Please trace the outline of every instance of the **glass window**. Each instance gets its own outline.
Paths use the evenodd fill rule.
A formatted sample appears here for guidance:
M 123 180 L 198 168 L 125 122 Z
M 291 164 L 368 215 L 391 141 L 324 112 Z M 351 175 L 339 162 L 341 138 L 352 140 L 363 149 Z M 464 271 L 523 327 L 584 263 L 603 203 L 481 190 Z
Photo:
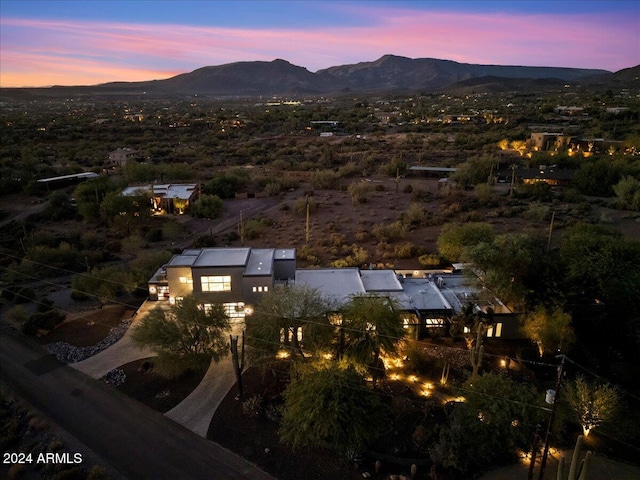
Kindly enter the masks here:
M 203 292 L 218 292 L 231 291 L 231 276 L 228 275 L 224 276 L 205 276 L 201 277 L 201 284 Z

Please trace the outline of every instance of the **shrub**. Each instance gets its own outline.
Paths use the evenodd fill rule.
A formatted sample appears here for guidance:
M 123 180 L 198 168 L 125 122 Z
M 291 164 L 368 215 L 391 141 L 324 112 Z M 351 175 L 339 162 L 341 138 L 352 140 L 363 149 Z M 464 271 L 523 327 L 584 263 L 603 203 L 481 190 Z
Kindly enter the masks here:
M 404 226 L 399 220 L 390 224 L 375 224 L 372 229 L 372 233 L 379 241 L 383 241 L 388 242 L 404 238 L 406 234 L 406 230 Z
M 271 196 L 275 196 L 279 194 L 283 189 L 280 183 L 274 182 L 270 182 L 265 186 L 264 190 L 267 195 Z
M 309 212 L 312 213 L 318 210 L 318 204 L 314 198 L 315 197 L 306 197 L 304 198 L 300 198 L 295 201 L 294 205 L 293 210 L 296 215 L 306 215 L 307 207 L 307 203 L 309 206 Z
M 354 182 L 349 185 L 347 190 L 351 196 L 353 204 L 363 203 L 367 202 L 369 192 L 371 191 L 371 184 L 364 182 Z
M 304 245 L 296 250 L 296 255 L 297 259 L 302 261 L 306 261 L 312 264 L 318 264 L 319 260 L 317 253 L 310 245 Z
M 336 186 L 340 177 L 339 174 L 331 170 L 322 170 L 314 173 L 311 179 L 311 183 L 314 189 L 322 190 L 329 189 L 334 189 Z
M 79 301 L 83 301 L 88 299 L 90 297 L 85 293 L 80 291 L 73 289 L 75 290 L 72 290 L 70 295 L 72 300 Z
M 401 219 L 403 224 L 409 226 L 420 226 L 427 225 L 429 216 L 428 212 L 417 204 L 413 202 L 406 211 L 401 214 Z
M 440 266 L 442 263 L 442 258 L 437 254 L 431 253 L 426 254 L 422 255 L 418 258 L 418 261 L 422 267 L 427 268 L 434 268 Z
M 542 222 L 550 219 L 551 215 L 551 210 L 549 206 L 540 204 L 531 204 L 527 210 L 524 214 L 525 218 L 535 221 Z
M 192 215 L 197 218 L 205 218 L 214 219 L 219 217 L 222 213 L 224 205 L 221 199 L 215 195 L 203 195 L 198 200 L 193 203 L 192 208 Z
M 410 242 L 407 242 L 402 244 L 394 246 L 394 258 L 405 259 L 414 257 L 419 254 L 420 249 Z
M 201 248 L 214 247 L 217 245 L 216 236 L 209 234 L 200 234 L 195 237 L 194 242 L 194 248 Z
M 262 409 L 263 399 L 259 393 L 248 398 L 242 402 L 242 410 L 245 415 L 252 417 L 257 417 L 260 413 Z
M 354 244 L 351 247 L 352 254 L 347 256 L 344 258 L 336 260 L 329 265 L 336 268 L 343 268 L 348 267 L 361 266 L 367 261 L 368 257 L 368 251 L 364 248 L 358 246 Z
M 35 335 L 40 330 L 51 330 L 56 326 L 64 321 L 65 315 L 54 310 L 50 310 L 46 312 L 39 312 L 32 315 L 29 318 L 22 326 L 23 333 L 30 335 Z

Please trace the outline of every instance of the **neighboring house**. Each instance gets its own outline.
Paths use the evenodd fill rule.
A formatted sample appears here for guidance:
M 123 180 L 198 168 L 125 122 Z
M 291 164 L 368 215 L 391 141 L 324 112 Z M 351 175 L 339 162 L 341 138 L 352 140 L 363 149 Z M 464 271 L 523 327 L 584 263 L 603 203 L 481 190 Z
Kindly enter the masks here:
M 137 195 L 141 192 L 147 193 L 150 196 L 153 210 L 159 212 L 163 211 L 167 213 L 183 214 L 192 203 L 198 198 L 199 194 L 198 184 L 154 184 L 150 185 L 131 186 L 126 188 L 122 191 L 122 196 L 132 196 Z
M 118 148 L 108 154 L 109 164 L 114 165 L 121 167 L 125 165 L 129 161 L 136 158 L 138 154 L 138 151 L 130 148 Z
M 435 275 L 426 271 L 406 272 L 399 273 L 391 269 L 369 270 L 352 268 L 296 269 L 296 249 L 269 249 L 244 247 L 240 248 L 216 248 L 190 249 L 176 255 L 153 276 L 148 283 L 150 301 L 165 301 L 171 303 L 193 293 L 205 306 L 215 303 L 224 304 L 230 317 L 241 320 L 251 313 L 263 294 L 279 284 L 305 285 L 317 290 L 338 309 L 356 295 L 371 295 L 384 296 L 393 299 L 402 311 L 405 328 L 412 330 L 412 335 L 416 338 L 432 335 L 447 334 L 450 318 L 458 313 L 472 299 L 469 293 L 474 288 L 466 287 L 462 276 L 439 272 Z M 505 327 L 502 320 L 486 335 L 490 337 L 517 336 L 517 328 Z M 513 316 L 509 310 L 497 300 L 490 303 L 481 303 L 480 308 L 492 307 L 497 314 Z M 515 317 L 509 321 L 515 326 Z
M 407 171 L 407 176 L 421 177 L 432 177 L 441 178 L 444 176 L 448 176 L 455 172 L 458 169 L 451 167 L 439 167 L 417 166 L 410 166 Z
M 570 143 L 572 139 L 571 135 L 566 135 L 562 133 L 542 132 L 531 132 L 530 144 L 533 151 L 555 151 L 564 150 Z
M 552 186 L 569 186 L 572 182 L 575 176 L 575 170 L 560 169 L 555 165 L 539 165 L 539 168 L 516 168 L 514 173 L 513 169 L 497 171 L 493 179 L 497 183 L 510 183 L 513 177 L 516 183 L 533 184 L 539 182 L 544 182 Z

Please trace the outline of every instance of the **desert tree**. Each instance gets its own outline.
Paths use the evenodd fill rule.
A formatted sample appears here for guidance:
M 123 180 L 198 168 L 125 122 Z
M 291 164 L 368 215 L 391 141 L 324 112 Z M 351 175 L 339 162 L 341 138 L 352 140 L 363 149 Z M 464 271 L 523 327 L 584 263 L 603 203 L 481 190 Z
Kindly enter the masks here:
M 511 458 L 515 459 L 517 450 L 528 450 L 535 427 L 541 419 L 541 410 L 537 408 L 536 392 L 534 387 L 514 381 L 504 374 L 486 373 L 474 379 L 468 380 L 459 391 L 467 400 L 455 404 L 451 414 L 449 424 L 442 428 L 439 440 L 431 450 L 431 456 L 433 461 L 446 467 L 451 467 L 463 473 L 465 478 L 470 478 L 471 474 L 491 465 L 499 459 Z
M 199 218 L 205 218 L 214 219 L 220 217 L 224 208 L 224 204 L 220 198 L 216 195 L 208 195 L 204 194 L 192 204 L 191 211 L 193 216 Z
M 179 300 L 167 310 L 157 307 L 150 311 L 132 331 L 132 339 L 138 346 L 150 348 L 157 356 L 155 368 L 159 373 L 169 377 L 175 377 L 188 370 L 196 369 L 208 364 L 211 360 L 218 361 L 227 353 L 229 348 L 227 335 L 230 329 L 230 323 L 225 307 L 221 304 L 202 305 L 194 296 L 189 295 Z
M 465 224 L 450 224 L 444 225 L 437 240 L 438 250 L 441 255 L 451 261 L 459 261 L 463 259 L 467 249 L 483 242 L 491 243 L 495 234 L 492 226 L 487 223 L 467 223 Z
M 584 436 L 587 437 L 591 431 L 602 424 L 613 420 L 619 407 L 620 401 L 620 396 L 619 391 L 615 387 L 605 384 L 600 384 L 589 382 L 583 376 L 578 375 L 575 381 L 567 385 L 564 396 L 572 414 L 576 421 L 582 426 Z
M 283 416 L 279 431 L 280 439 L 294 449 L 305 448 L 328 448 L 346 456 L 352 457 L 363 450 L 388 424 L 388 405 L 383 402 L 383 398 L 369 388 L 360 374 L 351 366 L 337 362 L 317 362 L 310 364 L 301 364 L 296 367 L 294 376 L 284 392 Z
M 369 370 L 375 382 L 384 375 L 384 365 L 381 359 L 382 353 L 391 354 L 397 352 L 400 343 L 404 336 L 403 320 L 399 309 L 395 301 L 388 297 L 369 295 L 358 295 L 351 298 L 349 302 L 340 309 L 340 313 L 335 317 L 338 328 L 338 337 L 336 341 L 336 357 L 340 359 L 344 358 L 353 363 L 357 368 Z
M 563 311 L 559 308 L 549 310 L 542 306 L 538 306 L 535 310 L 523 316 L 522 321 L 522 330 L 525 335 L 537 345 L 539 353 L 541 357 L 546 353 L 560 350 L 567 351 L 571 346 L 575 340 L 575 336 L 574 331 L 571 325 L 571 316 Z
M 255 306 L 254 313 L 245 319 L 247 331 L 247 343 L 251 348 L 250 353 L 255 362 L 256 358 L 263 359 L 267 357 L 273 358 L 279 350 L 284 350 L 289 353 L 292 358 L 303 357 L 307 354 L 312 354 L 326 348 L 330 344 L 333 333 L 328 318 L 328 313 L 332 310 L 331 303 L 316 289 L 303 285 L 290 285 L 288 286 L 275 286 L 268 292 L 264 293 L 259 303 Z

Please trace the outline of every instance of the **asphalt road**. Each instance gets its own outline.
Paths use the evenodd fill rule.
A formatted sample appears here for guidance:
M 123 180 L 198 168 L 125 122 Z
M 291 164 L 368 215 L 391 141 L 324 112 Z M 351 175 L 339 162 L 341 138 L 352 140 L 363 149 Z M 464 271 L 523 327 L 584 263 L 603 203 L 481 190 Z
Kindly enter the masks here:
M 35 343 L 3 325 L 0 329 L 0 381 L 47 415 L 56 423 L 98 454 L 114 468 L 130 479 L 173 480 L 177 479 L 274 480 L 271 476 L 235 454 L 210 441 L 200 437 L 181 425 L 96 380 L 59 362 Z

